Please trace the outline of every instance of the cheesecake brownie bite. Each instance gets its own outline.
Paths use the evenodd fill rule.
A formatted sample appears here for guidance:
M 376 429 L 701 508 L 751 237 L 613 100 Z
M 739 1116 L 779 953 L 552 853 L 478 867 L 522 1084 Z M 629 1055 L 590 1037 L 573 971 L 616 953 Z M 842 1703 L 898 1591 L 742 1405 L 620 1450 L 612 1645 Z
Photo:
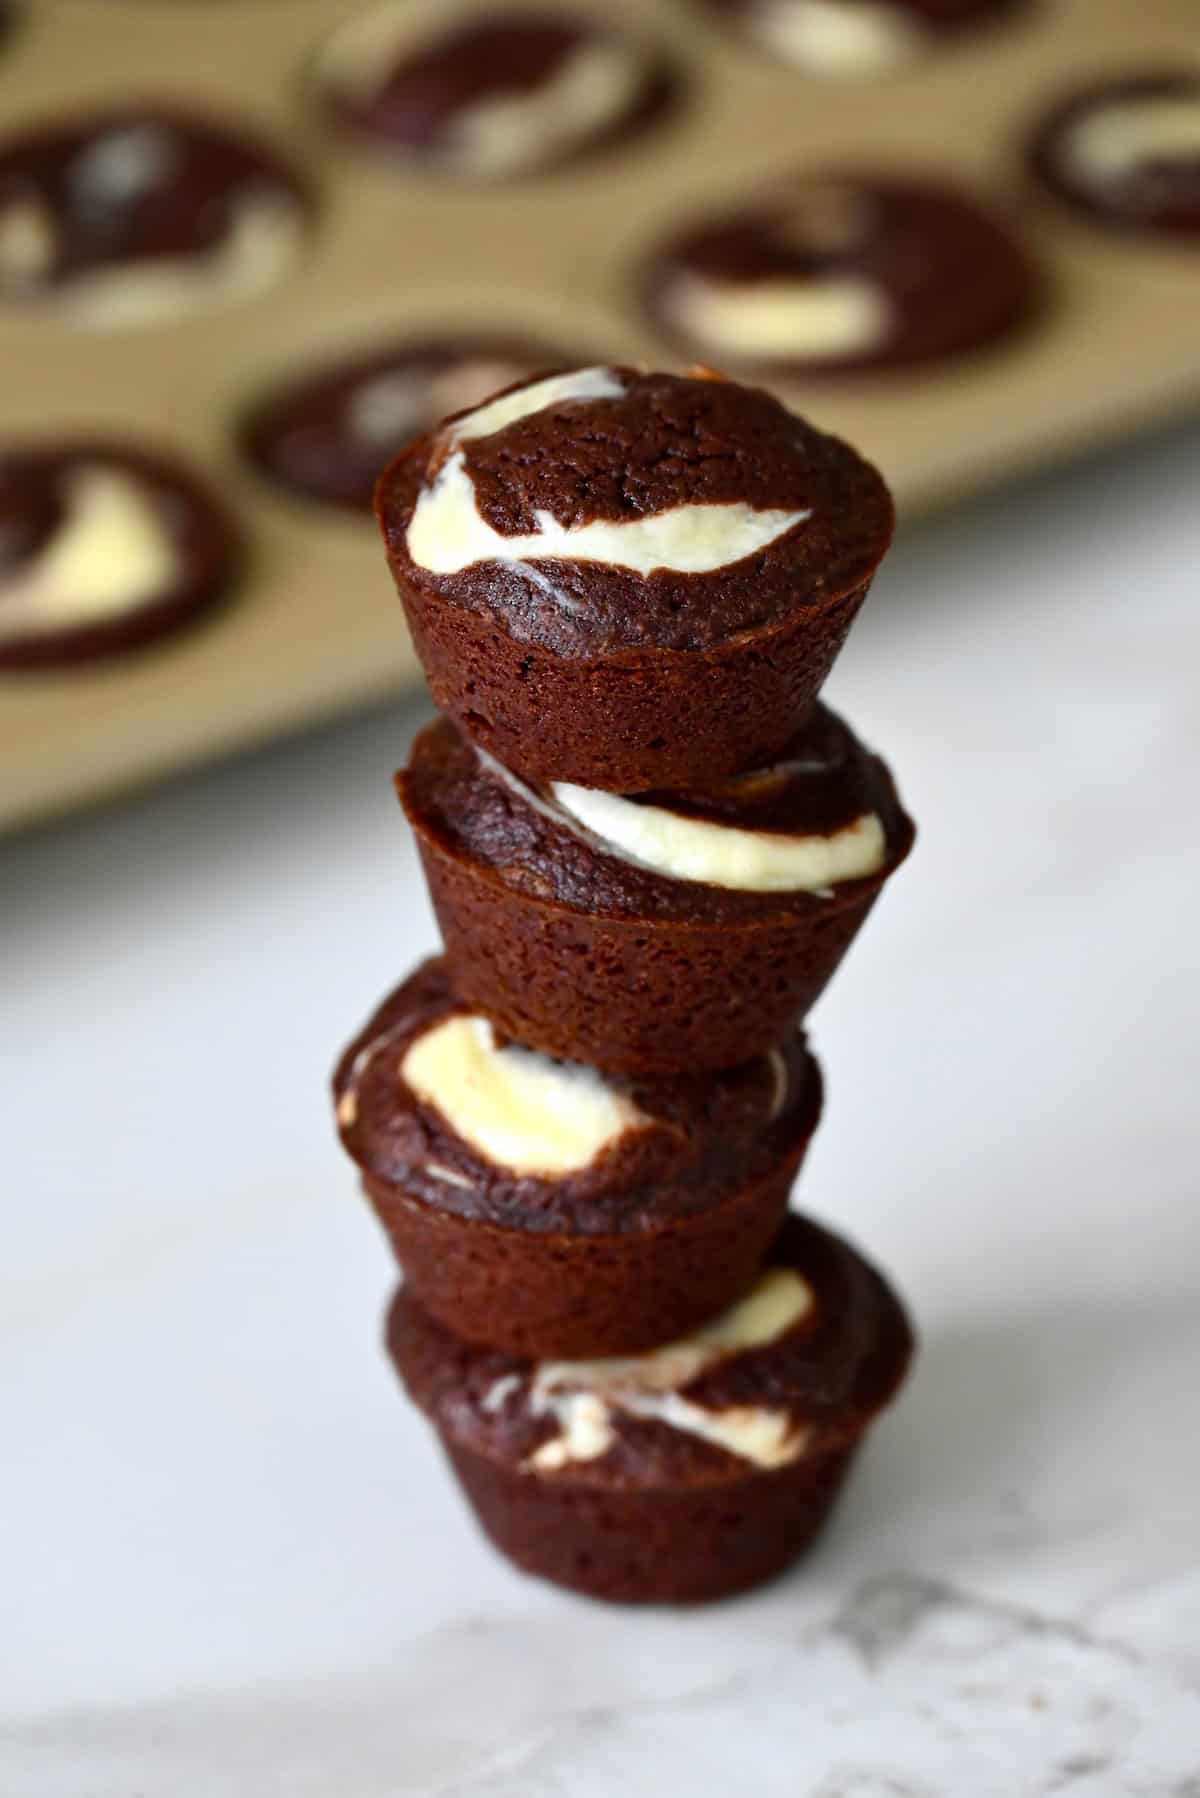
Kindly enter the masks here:
M 414 437 L 429 430 L 444 417 L 482 402 L 493 392 L 571 361 L 555 350 L 526 341 L 483 335 L 435 338 L 382 345 L 279 387 L 248 412 L 238 433 L 244 452 L 264 475 L 298 497 L 369 514 L 380 470 Z
M 636 1351 L 686 1329 L 736 1299 L 749 1284 L 783 1217 L 787 1193 L 820 1113 L 820 1075 L 798 1032 L 749 1064 L 718 1074 L 681 1073 L 655 1081 L 605 1076 L 578 1062 L 555 1061 L 501 1037 L 488 1019 L 455 997 L 444 961 L 426 963 L 388 999 L 345 1053 L 333 1080 L 338 1128 L 396 1252 L 414 1297 L 459 1336 L 519 1354 L 578 1355 Z
M 0 140 L 0 305 L 94 329 L 146 325 L 255 296 L 274 285 L 292 264 L 307 228 L 308 203 L 299 181 L 266 146 L 241 131 L 160 106 L 131 106 L 51 121 Z
M 1200 244 L 1200 72 L 1178 70 L 1141 73 L 1094 84 L 1063 99 L 1047 114 L 1033 135 L 1029 157 L 1037 179 L 1058 199 L 1102 226 L 1121 232 L 1156 234 L 1179 245 Z
M 163 453 L 97 439 L 0 447 L 0 671 L 27 670 L 85 662 L 138 647 L 193 622 L 227 595 L 238 559 L 239 535 L 223 505 L 193 473 Z
M 839 78 L 859 78 L 890 73 L 920 58 L 942 44 L 969 37 L 977 29 L 1030 11 L 1031 0 L 703 0 L 710 10 L 736 27 L 749 41 L 770 54 L 811 74 Z
M 614 26 L 544 10 L 478 8 L 448 24 L 438 10 L 415 10 L 409 0 L 391 0 L 348 22 L 324 45 L 316 76 L 326 105 L 341 124 L 400 154 L 455 176 L 486 180 L 513 177 L 562 164 L 640 130 L 663 112 L 675 90 L 674 76 L 656 47 Z
M 924 364 L 979 347 L 1007 333 L 1028 315 L 1038 287 L 1032 264 L 1012 233 L 975 200 L 947 184 L 847 168 L 798 175 L 742 206 L 695 223 L 651 255 L 640 282 L 647 311 L 660 330 L 688 352 L 736 366 L 787 375 L 817 372 L 878 371 Z
M 644 1073 L 728 1066 L 763 1054 L 807 1013 L 833 974 L 887 879 L 911 849 L 914 833 L 887 770 L 832 713 L 820 706 L 772 764 L 695 788 L 625 797 L 559 782 L 528 785 L 474 746 L 445 718 L 420 733 L 398 788 L 417 841 L 458 993 L 489 1016 L 501 1032 L 555 1055 L 573 1055 L 602 1068 Z
M 680 376 L 595 366 L 518 387 L 419 440 L 384 471 L 375 501 L 390 563 L 435 700 L 482 748 L 525 778 L 561 780 L 625 793 L 703 781 L 767 762 L 790 740 L 806 716 L 860 606 L 894 529 L 891 499 L 879 474 L 846 445 L 795 416 L 770 394 L 707 375 Z
M 627 1602 L 692 1602 L 720 1598 L 776 1575 L 806 1549 L 826 1520 L 867 1428 L 902 1385 L 914 1343 L 903 1307 L 892 1289 L 847 1243 L 804 1218 L 788 1217 L 755 1284 L 726 1312 L 642 1355 L 588 1360 L 528 1359 L 465 1345 L 425 1312 L 407 1287 L 395 1299 L 386 1328 L 389 1352 L 409 1395 L 429 1418 L 487 1536 L 523 1570 L 596 1597 Z

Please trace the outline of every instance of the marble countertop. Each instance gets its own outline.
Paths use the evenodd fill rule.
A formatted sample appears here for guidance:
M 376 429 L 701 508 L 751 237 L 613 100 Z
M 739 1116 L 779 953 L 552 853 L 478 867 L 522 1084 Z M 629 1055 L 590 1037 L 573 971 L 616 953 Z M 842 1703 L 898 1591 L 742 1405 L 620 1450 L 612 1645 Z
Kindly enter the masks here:
M 116 809 L 0 845 L 0 993 L 6 1223 L 0 1304 L 0 1793 L 15 1798 L 629 1798 L 667 1793 L 802 1798 L 1197 1798 L 1200 1788 L 1200 1361 L 1196 909 L 1200 627 L 1200 431 L 1192 428 L 979 502 L 902 539 L 829 692 L 896 766 L 923 838 L 814 1021 L 830 1105 L 801 1187 L 804 1203 L 857 1237 L 902 1283 L 920 1319 L 924 1348 L 911 1388 L 874 1437 L 836 1522 L 806 1566 L 762 1593 L 700 1613 L 619 1612 L 520 1579 L 482 1545 L 419 1418 L 402 1404 L 377 1346 L 389 1259 L 331 1137 L 323 1083 L 337 1047 L 434 934 L 388 778 L 420 713 L 416 702 L 196 776 Z

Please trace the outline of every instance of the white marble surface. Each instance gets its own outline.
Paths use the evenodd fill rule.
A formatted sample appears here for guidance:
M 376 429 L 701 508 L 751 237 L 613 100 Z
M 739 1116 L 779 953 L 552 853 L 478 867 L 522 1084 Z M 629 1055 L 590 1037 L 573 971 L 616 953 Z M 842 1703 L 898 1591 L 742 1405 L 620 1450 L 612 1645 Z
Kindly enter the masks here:
M 400 1401 L 376 1344 L 389 1263 L 331 1140 L 323 1084 L 335 1047 L 433 934 L 388 782 L 418 710 L 364 720 L 181 783 L 105 814 L 0 845 L 5 1200 L 0 1379 L 0 1791 L 8 1798 L 609 1798 L 678 1792 L 819 1798 L 1195 1798 L 1200 1792 L 1200 1209 L 1197 1175 L 1197 665 L 1200 658 L 1200 433 L 1194 429 L 984 502 L 904 539 L 836 676 L 831 695 L 895 761 L 924 837 L 816 1020 L 831 1104 L 802 1186 L 806 1203 L 856 1234 L 902 1281 L 923 1323 L 924 1352 L 909 1392 L 880 1430 L 833 1529 L 804 1570 L 760 1595 L 699 1614 L 620 1613 L 517 1578 L 477 1539 L 421 1422 Z

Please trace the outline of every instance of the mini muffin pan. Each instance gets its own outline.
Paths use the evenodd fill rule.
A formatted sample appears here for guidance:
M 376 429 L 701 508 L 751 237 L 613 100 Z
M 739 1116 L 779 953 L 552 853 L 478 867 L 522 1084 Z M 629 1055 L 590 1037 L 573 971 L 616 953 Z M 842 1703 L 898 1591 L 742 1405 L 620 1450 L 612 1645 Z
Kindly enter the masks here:
M 90 329 L 47 308 L 0 306 L 0 449 L 86 437 L 113 439 L 184 461 L 233 512 L 247 548 L 235 591 L 207 617 L 140 650 L 64 669 L 0 674 L 0 824 L 26 820 L 384 695 L 418 674 L 374 529 L 352 509 L 309 502 L 274 485 L 243 452 L 245 420 L 285 386 L 386 346 L 461 338 L 558 345 L 580 360 L 678 362 L 680 352 L 647 321 L 641 289 L 651 254 L 694 222 L 768 194 L 779 179 L 821 166 L 955 180 L 1008 220 L 1042 274 L 1040 302 L 1021 326 L 987 348 L 908 370 L 817 374 L 773 383 L 821 426 L 842 432 L 882 466 L 907 514 L 1195 404 L 1200 395 L 1200 248 L 1090 224 L 1031 180 L 1026 150 L 1038 120 L 1075 90 L 1132 75 L 1192 69 L 1200 58 L 1195 0 L 1043 0 L 977 32 L 961 32 L 871 80 L 818 79 L 763 54 L 703 0 L 542 0 L 537 9 L 622 25 L 661 47 L 679 83 L 672 106 L 634 135 L 536 176 L 474 184 L 390 155 L 339 128 L 315 90 L 314 72 L 328 34 L 366 9 L 361 0 L 189 0 L 25 0 L 0 43 L 0 120 L 6 141 L 55 121 L 128 105 L 174 108 L 249 132 L 274 151 L 311 194 L 311 225 L 276 286 L 248 298 L 117 329 Z M 404 16 L 436 26 L 487 9 L 480 0 L 403 0 Z

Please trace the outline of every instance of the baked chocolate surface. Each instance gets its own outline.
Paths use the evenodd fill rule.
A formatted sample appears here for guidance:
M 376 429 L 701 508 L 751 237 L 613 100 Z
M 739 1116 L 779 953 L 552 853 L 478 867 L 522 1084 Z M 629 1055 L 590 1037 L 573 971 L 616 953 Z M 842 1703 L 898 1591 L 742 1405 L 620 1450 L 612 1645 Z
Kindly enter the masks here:
M 569 361 L 558 351 L 526 341 L 483 335 L 475 337 L 441 337 L 383 345 L 276 388 L 247 414 L 238 433 L 243 450 L 262 473 L 303 498 L 370 514 L 376 481 L 385 465 L 414 437 L 433 428 L 446 414 L 480 403 L 492 392 Z
M 451 853 L 471 859 L 522 892 L 596 916 L 715 922 L 768 918 L 823 909 L 829 896 L 809 891 L 757 892 L 674 878 L 620 855 L 556 808 L 549 790 L 526 787 L 493 762 L 483 760 L 449 719 L 438 719 L 415 739 L 410 766 L 397 780 L 409 816 Z M 703 788 L 638 795 L 635 800 L 688 816 L 748 830 L 800 836 L 833 834 L 869 812 L 884 822 L 889 869 L 909 850 L 913 833 L 884 762 L 865 750 L 846 725 L 820 704 L 771 768 L 714 782 Z M 839 883 L 841 896 L 877 883 L 872 878 Z
M 676 93 L 676 78 L 657 48 L 584 19 L 516 9 L 452 23 L 429 38 L 405 42 L 403 13 L 397 12 L 397 46 L 374 75 L 339 74 L 347 53 L 336 42 L 321 83 L 326 104 L 342 125 L 421 160 L 476 176 L 515 174 L 558 164 L 632 134 L 659 117 Z M 593 107 L 585 89 L 574 91 L 573 122 L 538 120 L 536 111 L 561 83 L 571 83 L 573 71 L 588 53 L 628 58 L 628 81 L 606 84 Z M 472 130 L 481 116 L 498 106 L 508 110 L 508 131 L 471 143 Z M 518 151 L 512 142 L 523 102 L 529 108 L 530 134 Z
M 616 396 L 556 400 L 486 436 L 456 440 L 453 421 L 393 463 L 381 479 L 376 504 L 393 571 L 402 586 L 499 621 L 511 637 L 568 658 L 618 649 L 704 650 L 773 626 L 865 588 L 889 544 L 895 519 L 889 493 L 877 471 L 842 441 L 822 433 L 763 391 L 722 379 L 612 369 L 622 389 Z M 807 514 L 763 548 L 702 573 L 658 566 L 645 575 L 615 561 L 538 558 L 476 561 L 455 573 L 436 573 L 413 562 L 407 538 L 415 507 L 451 457 L 461 454 L 479 516 L 502 537 L 535 533 L 546 516 L 569 530 L 599 522 L 620 527 L 688 507 L 748 506 L 756 513 Z
M 845 168 L 800 174 L 736 209 L 699 220 L 650 255 L 640 287 L 650 318 L 669 338 L 692 353 L 733 366 L 787 373 L 896 369 L 974 349 L 1008 332 L 1027 318 L 1038 296 L 1039 280 L 1027 253 L 1010 229 L 971 196 L 946 183 Z M 746 309 L 774 296 L 779 303 L 770 325 L 750 319 Z M 790 330 L 783 324 L 788 303 L 793 307 Z M 732 324 L 730 308 L 742 308 L 742 319 Z
M 306 189 L 271 149 L 241 130 L 162 104 L 133 105 L 76 113 L 10 135 L 0 142 L 0 300 L 21 305 L 70 296 L 85 278 L 159 269 L 167 262 L 181 262 L 200 277 L 231 249 L 248 208 L 269 208 L 273 228 L 284 217 L 300 227 L 308 208 Z M 211 296 L 201 278 L 186 294 L 176 291 L 163 304 L 164 312 L 207 302 Z
M 820 1074 L 799 1033 L 793 1031 L 773 1054 L 719 1073 L 673 1075 L 652 1079 L 611 1075 L 610 1082 L 652 1120 L 651 1127 L 628 1131 L 578 1172 L 551 1180 L 522 1174 L 484 1159 L 407 1086 L 398 1070 L 415 1039 L 447 1017 L 471 1011 L 453 995 L 446 962 L 429 960 L 385 1002 L 345 1052 L 334 1075 L 334 1091 L 343 1146 L 368 1177 L 405 1190 L 425 1204 L 454 1215 L 542 1233 L 603 1234 L 645 1231 L 704 1210 L 770 1173 L 782 1159 L 800 1148 L 816 1126 L 821 1104 Z M 431 1165 L 458 1177 L 449 1181 L 429 1171 Z
M 228 595 L 242 548 L 237 527 L 221 502 L 195 474 L 166 453 L 102 439 L 80 439 L 72 442 L 0 446 L 0 670 L 38 669 L 81 662 L 135 648 L 191 622 Z M 126 603 L 113 579 L 119 548 L 108 525 L 97 549 L 99 582 L 114 598 L 103 604 L 86 585 L 86 557 L 76 552 L 70 576 L 47 575 L 51 560 L 82 525 L 99 484 L 100 509 L 114 488 L 144 511 L 166 551 L 162 578 L 147 588 L 144 578 Z M 65 578 L 75 587 L 75 599 L 62 589 Z M 43 585 L 40 599 L 31 589 L 36 581 Z
M 1160 234 L 1181 243 L 1200 242 L 1200 73 L 1184 70 L 1161 70 L 1094 83 L 1060 100 L 1037 126 L 1030 145 L 1030 164 L 1039 181 L 1062 202 L 1113 229 Z M 1105 116 L 1111 120 L 1112 136 L 1105 142 Z
M 810 1431 L 806 1457 L 849 1446 L 897 1393 L 913 1353 L 913 1333 L 901 1301 L 880 1274 L 845 1241 L 804 1216 L 792 1215 L 785 1222 L 768 1258 L 768 1267 L 794 1269 L 807 1282 L 815 1303 L 792 1327 L 765 1345 L 719 1359 L 677 1391 L 692 1404 L 714 1412 L 747 1405 L 785 1414 L 791 1432 Z M 559 1423 L 530 1402 L 539 1364 L 461 1343 L 401 1290 L 392 1304 L 387 1325 L 387 1347 L 408 1393 L 448 1443 L 510 1468 L 520 1468 L 559 1431 Z M 667 1489 L 738 1479 L 761 1471 L 726 1447 L 654 1417 L 634 1416 L 614 1405 L 610 1419 L 612 1442 L 597 1458 L 571 1461 L 549 1473 L 528 1472 L 530 1481 L 626 1490 Z

